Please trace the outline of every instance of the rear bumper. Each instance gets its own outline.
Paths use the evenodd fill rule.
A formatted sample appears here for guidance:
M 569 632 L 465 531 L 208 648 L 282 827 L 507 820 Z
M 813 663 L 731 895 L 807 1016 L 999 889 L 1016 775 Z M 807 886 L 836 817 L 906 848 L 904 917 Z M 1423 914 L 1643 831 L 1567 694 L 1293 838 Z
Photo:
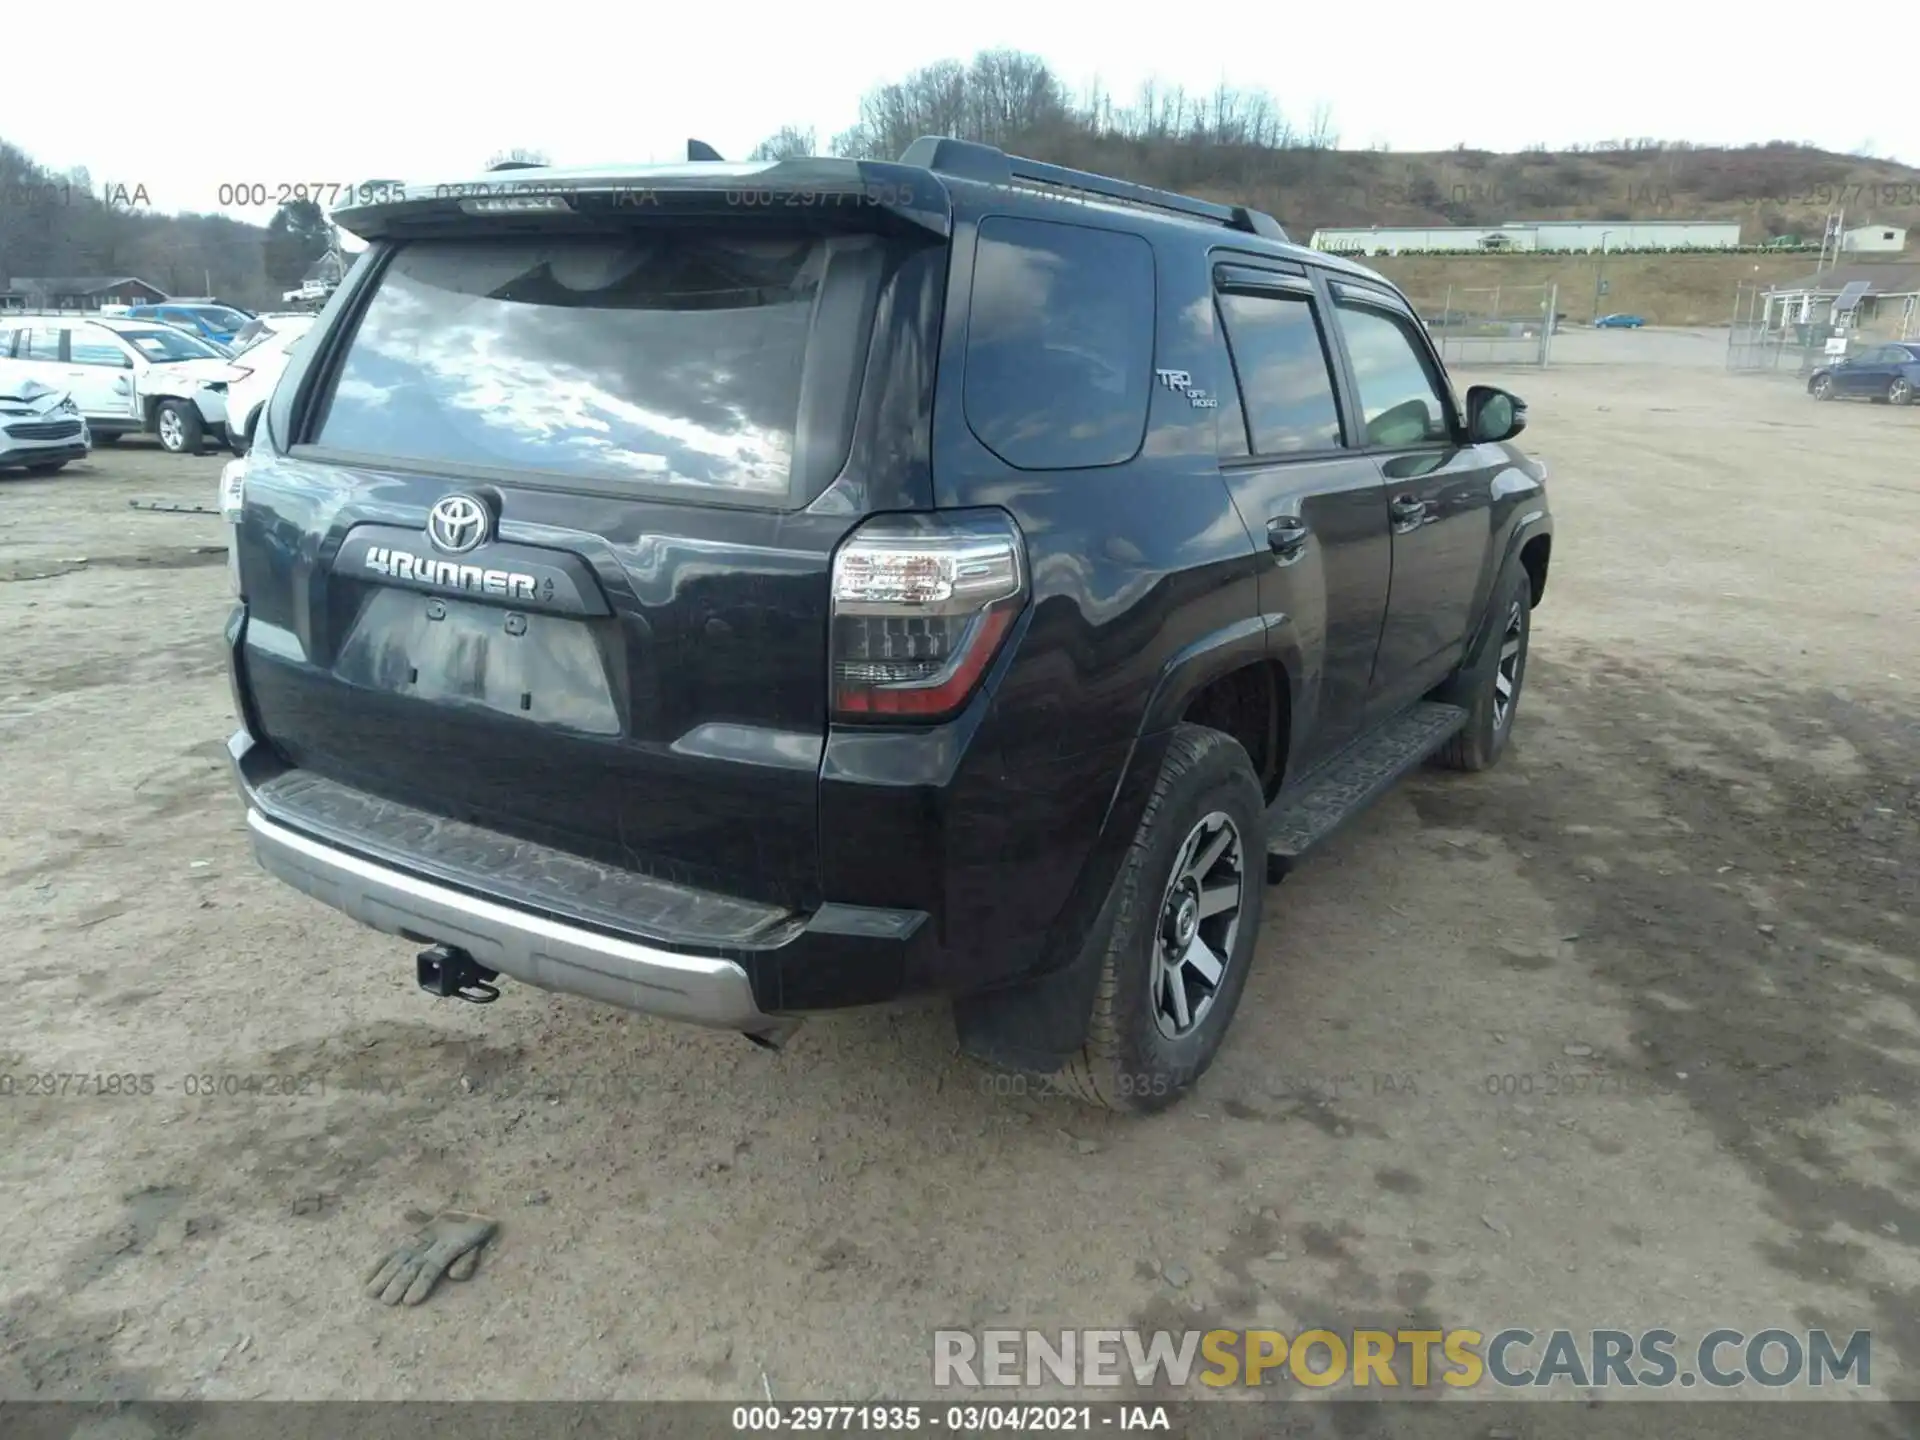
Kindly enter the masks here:
M 485 900 L 360 857 L 277 824 L 250 806 L 246 817 L 256 858 L 270 874 L 382 933 L 454 945 L 467 951 L 480 965 L 544 989 L 577 994 L 622 1007 L 704 1025 L 752 1032 L 777 1023 L 759 1009 L 746 968 L 730 960 L 679 953 L 609 936 Z
M 936 948 L 926 914 L 829 903 L 808 914 L 782 912 L 637 876 L 614 873 L 542 847 L 508 840 L 287 769 L 242 728 L 227 742 L 255 856 L 264 869 L 291 886 L 382 933 L 464 949 L 480 965 L 534 986 L 699 1025 L 755 1033 L 774 1030 L 793 1015 L 889 1001 L 916 988 Z M 647 926 L 679 927 L 673 938 L 646 933 Z

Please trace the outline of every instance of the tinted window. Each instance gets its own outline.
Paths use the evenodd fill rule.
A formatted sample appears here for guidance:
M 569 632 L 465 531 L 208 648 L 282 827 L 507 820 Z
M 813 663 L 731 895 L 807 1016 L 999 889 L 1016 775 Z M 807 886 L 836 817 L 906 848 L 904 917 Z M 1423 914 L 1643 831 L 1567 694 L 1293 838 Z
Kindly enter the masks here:
M 34 328 L 22 332 L 17 357 L 41 361 L 54 361 L 59 359 L 63 330 L 48 328 Z
M 81 331 L 73 334 L 70 339 L 70 359 L 72 363 L 113 368 L 131 368 L 132 361 L 119 346 L 106 338 Z
M 1136 235 L 1060 223 L 991 216 L 979 228 L 963 400 L 969 426 L 985 445 L 1010 465 L 1033 471 L 1123 464 L 1138 452 L 1144 436 L 1152 383 L 1155 281 L 1151 247 Z
M 1342 438 L 1331 370 L 1309 296 L 1227 293 L 1219 297 L 1241 387 L 1255 454 L 1284 454 L 1339 448 Z
M 412 243 L 393 257 L 357 326 L 315 438 L 326 447 L 431 465 L 544 472 L 578 478 L 785 496 L 796 473 L 811 483 L 845 461 L 846 405 L 819 397 L 851 394 L 865 342 L 848 347 L 877 286 L 881 253 L 874 243 L 677 229 L 606 240 L 506 239 Z M 809 354 L 839 353 L 805 394 L 801 385 Z
M 1234 372 L 1231 358 L 1224 336 L 1224 318 L 1220 316 L 1214 337 L 1217 360 L 1216 393 L 1220 401 L 1216 412 L 1219 456 L 1224 459 L 1241 458 L 1250 453 L 1245 413 L 1241 401 L 1241 391 Z
M 1450 439 L 1450 432 L 1442 394 L 1408 320 L 1371 308 L 1339 304 L 1339 321 L 1351 361 L 1364 415 L 1367 441 L 1370 445 L 1398 446 Z

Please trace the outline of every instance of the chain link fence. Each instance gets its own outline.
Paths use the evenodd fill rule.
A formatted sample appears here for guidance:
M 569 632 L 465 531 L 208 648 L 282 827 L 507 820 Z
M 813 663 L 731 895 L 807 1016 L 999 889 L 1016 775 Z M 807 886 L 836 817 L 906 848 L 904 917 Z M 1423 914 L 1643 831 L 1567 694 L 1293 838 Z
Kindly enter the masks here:
M 1415 300 L 1445 362 L 1450 366 L 1548 366 L 1554 335 L 1566 318 L 1558 309 L 1558 285 L 1469 287 L 1450 285 L 1443 292 Z
M 1726 358 L 1726 369 L 1736 373 L 1776 373 L 1805 376 L 1824 362 L 1828 354 L 1828 342 L 1840 333 L 1828 322 L 1823 305 L 1817 318 L 1799 319 L 1799 309 L 1769 297 L 1769 292 L 1756 282 L 1741 282 L 1737 287 Z
M 1818 367 L 1861 349 L 1889 341 L 1920 339 L 1920 295 L 1898 295 L 1865 301 L 1848 324 L 1835 324 L 1830 299 L 1814 296 L 1789 298 L 1766 290 L 1756 282 L 1743 282 L 1737 287 L 1725 366 L 1734 373 L 1781 373 L 1805 377 Z

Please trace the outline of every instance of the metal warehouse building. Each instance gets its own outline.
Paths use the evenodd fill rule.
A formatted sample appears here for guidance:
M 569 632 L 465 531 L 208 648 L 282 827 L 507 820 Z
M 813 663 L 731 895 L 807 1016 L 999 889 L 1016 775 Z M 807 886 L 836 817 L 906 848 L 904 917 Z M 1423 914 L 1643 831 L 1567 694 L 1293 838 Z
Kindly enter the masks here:
M 1597 252 L 1686 248 L 1731 249 L 1742 245 L 1739 221 L 1543 221 L 1507 223 L 1488 227 L 1459 226 L 1339 228 L 1316 230 L 1310 242 L 1315 249 L 1372 255 L 1442 251 L 1502 250 L 1506 251 Z

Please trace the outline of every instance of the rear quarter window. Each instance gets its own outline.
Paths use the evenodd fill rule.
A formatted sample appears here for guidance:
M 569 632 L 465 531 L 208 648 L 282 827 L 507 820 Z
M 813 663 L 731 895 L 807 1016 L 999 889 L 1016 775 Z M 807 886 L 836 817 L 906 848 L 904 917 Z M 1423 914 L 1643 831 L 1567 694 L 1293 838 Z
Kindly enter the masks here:
M 1144 437 L 1151 394 L 1154 333 L 1155 277 L 1152 248 L 1141 236 L 1068 223 L 1000 216 L 984 219 L 978 230 L 964 380 L 966 421 L 977 438 L 1007 464 L 1026 470 L 1093 468 L 1125 463 L 1138 453 Z
M 359 319 L 324 407 L 306 431 L 325 450 L 457 471 L 502 471 L 781 504 L 809 499 L 844 462 L 864 343 L 882 270 L 882 250 L 875 238 L 748 235 L 715 227 L 593 238 L 491 238 L 414 242 L 395 253 Z

